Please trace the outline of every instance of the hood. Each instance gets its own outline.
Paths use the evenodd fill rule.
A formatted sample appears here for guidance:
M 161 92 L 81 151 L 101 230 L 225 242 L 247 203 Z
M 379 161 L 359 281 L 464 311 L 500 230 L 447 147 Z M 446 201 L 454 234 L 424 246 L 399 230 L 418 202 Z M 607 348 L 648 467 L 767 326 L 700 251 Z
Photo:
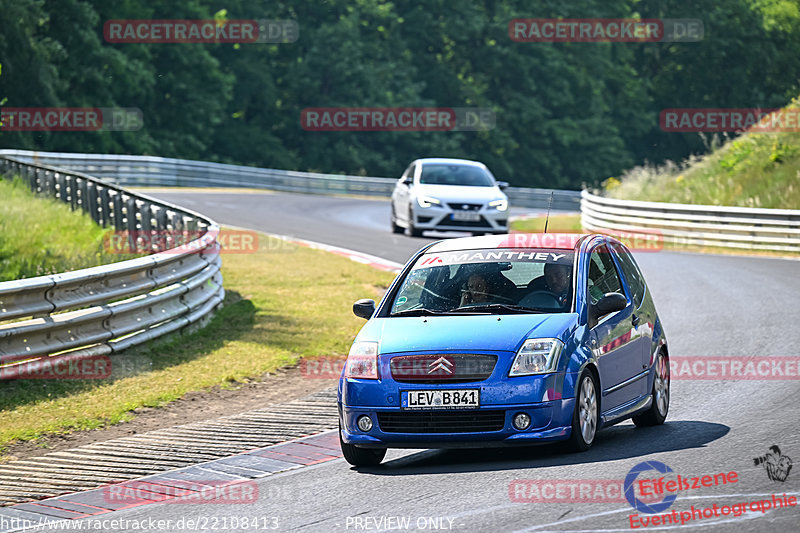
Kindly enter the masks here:
M 357 337 L 357 341 L 379 341 L 381 354 L 416 351 L 445 351 L 450 350 L 461 351 L 478 350 L 515 352 L 527 338 L 538 337 L 548 337 L 565 339 L 565 333 L 573 328 L 577 323 L 577 315 L 570 313 L 563 314 L 485 315 L 373 318 L 363 328 Z
M 496 186 L 492 187 L 457 186 L 453 185 L 441 185 L 419 184 L 414 187 L 414 193 L 417 195 L 429 195 L 447 202 L 488 202 L 496 199 L 505 198 L 505 194 Z

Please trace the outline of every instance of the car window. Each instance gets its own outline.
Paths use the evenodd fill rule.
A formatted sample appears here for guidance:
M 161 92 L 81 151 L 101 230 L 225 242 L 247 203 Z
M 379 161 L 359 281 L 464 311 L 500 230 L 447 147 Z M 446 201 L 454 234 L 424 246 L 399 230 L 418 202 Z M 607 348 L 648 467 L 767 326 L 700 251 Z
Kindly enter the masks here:
M 592 304 L 595 304 L 607 293 L 615 292 L 623 294 L 621 280 L 606 245 L 601 245 L 592 252 L 589 262 L 588 283 L 588 291 Z
M 644 278 L 630 252 L 617 245 L 612 245 L 612 249 L 618 259 L 624 276 L 627 281 L 631 291 L 633 300 L 637 308 L 641 306 L 644 297 L 645 289 L 645 283 Z
M 415 170 L 415 165 L 410 165 L 403 174 L 402 177 L 404 179 L 408 177 L 412 177 L 413 178 Z
M 469 165 L 425 164 L 422 167 L 422 171 L 420 179 L 420 184 L 489 187 L 494 186 L 494 180 L 486 171 L 479 167 Z
M 401 283 L 391 305 L 391 314 L 420 310 L 447 312 L 455 309 L 500 304 L 522 307 L 543 312 L 567 312 L 571 306 L 573 290 L 572 275 L 573 251 L 541 249 L 480 249 L 462 251 L 430 253 L 421 256 Z M 548 271 L 551 279 L 550 285 L 544 280 Z

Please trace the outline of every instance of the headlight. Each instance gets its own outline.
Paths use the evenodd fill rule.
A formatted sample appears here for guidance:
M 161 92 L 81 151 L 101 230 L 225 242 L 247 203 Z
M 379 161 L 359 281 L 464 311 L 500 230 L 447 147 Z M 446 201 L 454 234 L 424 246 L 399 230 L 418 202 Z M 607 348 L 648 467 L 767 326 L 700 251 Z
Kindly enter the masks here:
M 508 207 L 508 200 L 506 199 L 500 199 L 493 201 L 488 204 L 490 207 L 494 207 L 499 211 L 505 211 Z
M 377 359 L 378 349 L 378 343 L 374 342 L 360 341 L 353 344 L 349 352 L 345 365 L 345 378 L 378 379 Z
M 428 196 L 418 196 L 417 201 L 421 208 L 427 208 L 433 205 L 439 205 L 442 203 L 439 199 Z
M 527 339 L 517 353 L 513 363 L 509 372 L 509 377 L 520 376 L 553 372 L 557 363 L 559 355 L 564 345 L 559 339 Z

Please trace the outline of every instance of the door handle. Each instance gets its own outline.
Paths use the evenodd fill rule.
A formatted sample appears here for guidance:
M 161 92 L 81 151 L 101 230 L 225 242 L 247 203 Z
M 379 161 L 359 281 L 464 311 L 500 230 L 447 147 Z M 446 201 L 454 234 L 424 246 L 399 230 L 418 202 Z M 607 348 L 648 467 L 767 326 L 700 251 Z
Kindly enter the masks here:
M 639 325 L 640 321 L 640 317 L 635 314 L 632 315 L 632 319 L 631 321 L 633 326 L 636 327 Z

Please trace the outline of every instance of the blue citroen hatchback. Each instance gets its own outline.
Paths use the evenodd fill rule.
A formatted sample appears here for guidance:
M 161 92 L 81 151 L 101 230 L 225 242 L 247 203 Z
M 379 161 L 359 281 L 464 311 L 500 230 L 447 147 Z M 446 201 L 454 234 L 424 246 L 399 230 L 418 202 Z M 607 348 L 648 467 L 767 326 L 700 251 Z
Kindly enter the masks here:
M 575 452 L 589 449 L 598 429 L 631 418 L 637 426 L 663 424 L 668 412 L 670 383 L 667 342 L 648 287 L 629 250 L 619 241 L 603 235 L 547 234 L 513 234 L 453 239 L 426 245 L 406 264 L 377 307 L 372 299 L 355 302 L 353 313 L 368 320 L 351 347 L 338 387 L 341 447 L 346 461 L 357 466 L 377 465 L 384 458 L 387 448 L 436 448 L 520 445 L 565 440 Z

